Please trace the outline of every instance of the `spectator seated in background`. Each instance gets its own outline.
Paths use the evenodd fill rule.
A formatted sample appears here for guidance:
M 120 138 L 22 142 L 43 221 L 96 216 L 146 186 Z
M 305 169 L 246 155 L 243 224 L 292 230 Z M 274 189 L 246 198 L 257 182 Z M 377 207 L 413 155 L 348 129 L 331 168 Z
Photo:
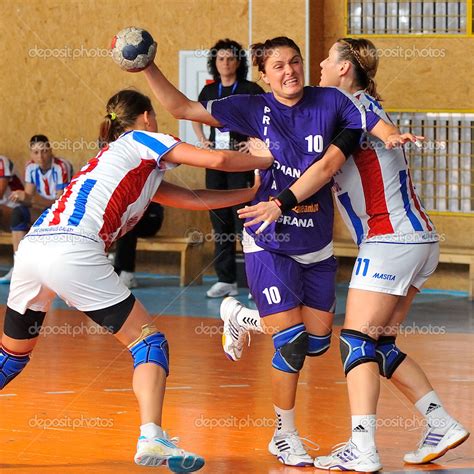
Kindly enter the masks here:
M 49 208 L 60 195 L 71 180 L 73 171 L 71 163 L 65 159 L 54 156 L 48 138 L 44 135 L 34 135 L 30 140 L 29 147 L 31 160 L 25 166 L 25 186 L 11 191 L 9 199 L 14 206 L 12 226 L 12 237 L 14 253 L 16 251 L 20 241 L 26 234 L 31 224 L 31 216 L 35 221 L 45 209 Z M 11 279 L 12 268 L 10 271 L 0 279 L 0 283 L 9 283 Z
M 137 240 L 139 238 L 151 237 L 157 234 L 161 227 L 163 222 L 164 214 L 163 208 L 160 204 L 152 202 L 146 210 L 142 217 L 135 227 L 116 242 L 115 255 L 113 261 L 114 268 L 119 275 L 120 280 L 129 288 L 136 288 L 138 284 L 134 276 L 135 268 Z

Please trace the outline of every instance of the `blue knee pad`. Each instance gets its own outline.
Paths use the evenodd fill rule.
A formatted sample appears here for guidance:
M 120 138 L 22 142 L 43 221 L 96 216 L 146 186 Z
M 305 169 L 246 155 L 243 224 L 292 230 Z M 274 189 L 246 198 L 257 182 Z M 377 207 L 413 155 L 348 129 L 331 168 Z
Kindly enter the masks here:
M 376 355 L 380 374 L 388 379 L 390 379 L 395 371 L 402 362 L 406 358 L 406 354 L 401 351 L 396 345 L 395 341 L 396 337 L 394 336 L 382 336 L 377 340 L 376 351 Z
M 304 324 L 299 324 L 279 332 L 272 336 L 275 349 L 275 353 L 272 360 L 272 366 L 277 369 L 289 373 L 298 373 L 303 366 L 308 349 L 308 334 L 306 333 Z
M 164 334 L 158 332 L 150 335 L 132 347 L 130 349 L 134 362 L 134 368 L 141 364 L 148 363 L 153 363 L 162 367 L 165 371 L 167 376 L 169 375 L 169 352 L 168 343 Z
M 21 372 L 30 360 L 29 354 L 25 355 L 16 355 L 8 353 L 3 347 L 0 347 L 0 390 L 2 389 Z
M 331 340 L 332 330 L 329 334 L 322 336 L 313 335 L 308 333 L 308 349 L 307 356 L 314 357 L 322 355 L 329 349 Z
M 343 329 L 340 336 L 340 346 L 341 356 L 346 377 L 349 371 L 361 364 L 371 362 L 377 362 L 376 353 L 376 347 L 377 341 L 366 334 L 355 330 Z

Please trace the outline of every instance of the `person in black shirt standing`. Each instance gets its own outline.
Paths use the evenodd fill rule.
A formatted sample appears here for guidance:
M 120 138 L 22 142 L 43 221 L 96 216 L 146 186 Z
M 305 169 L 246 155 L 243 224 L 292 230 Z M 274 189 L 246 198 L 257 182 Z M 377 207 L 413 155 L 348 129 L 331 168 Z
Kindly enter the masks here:
M 264 92 L 260 86 L 253 82 L 247 80 L 248 66 L 247 56 L 241 45 L 235 41 L 228 39 L 220 39 L 210 50 L 208 60 L 208 71 L 214 77 L 214 82 L 205 86 L 199 94 L 198 101 L 204 101 L 223 98 L 235 94 L 259 94 Z M 219 280 L 207 292 L 207 297 L 214 298 L 237 295 L 236 268 L 235 256 L 237 239 L 241 239 L 242 229 L 242 222 L 237 215 L 235 207 L 211 211 L 210 216 L 215 238 L 215 254 L 214 267 Z M 206 148 L 244 150 L 248 137 L 232 132 L 222 132 L 212 126 L 208 139 L 204 134 L 202 124 L 193 122 L 193 128 L 201 144 Z M 228 172 L 206 169 L 206 188 L 211 189 L 234 189 L 251 186 L 253 182 L 253 172 Z

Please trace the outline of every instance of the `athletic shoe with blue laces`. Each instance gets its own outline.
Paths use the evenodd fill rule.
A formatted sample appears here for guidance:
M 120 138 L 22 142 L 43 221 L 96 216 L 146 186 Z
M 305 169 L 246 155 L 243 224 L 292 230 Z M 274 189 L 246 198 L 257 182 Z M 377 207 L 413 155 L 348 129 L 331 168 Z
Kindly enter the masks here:
M 140 465 L 153 467 L 166 466 L 173 472 L 178 473 L 185 473 L 197 471 L 203 466 L 205 462 L 203 458 L 193 453 L 187 452 L 176 445 L 178 438 L 169 438 L 165 432 L 163 438 L 147 438 L 143 436 L 139 437 L 137 445 L 137 451 L 134 458 L 136 464 Z
M 329 456 L 320 456 L 315 458 L 314 462 L 314 466 L 319 469 L 335 471 L 375 472 L 382 469 L 379 456 L 375 447 L 372 448 L 365 452 L 361 452 L 353 442 L 350 440 L 346 443 L 337 444 Z
M 415 451 L 407 453 L 404 457 L 404 462 L 411 464 L 424 464 L 432 461 L 444 455 L 447 451 L 456 447 L 463 443 L 469 437 L 470 433 L 459 423 L 453 423 L 445 433 L 440 432 L 434 428 L 428 427 L 425 431 L 418 447 Z
M 294 431 L 286 432 L 279 434 L 275 433 L 268 446 L 269 452 L 276 457 L 282 464 L 301 467 L 313 465 L 313 459 L 307 452 L 302 442 L 302 440 L 306 441 L 314 445 L 319 449 L 319 446 L 304 438 L 301 438 L 296 430 Z

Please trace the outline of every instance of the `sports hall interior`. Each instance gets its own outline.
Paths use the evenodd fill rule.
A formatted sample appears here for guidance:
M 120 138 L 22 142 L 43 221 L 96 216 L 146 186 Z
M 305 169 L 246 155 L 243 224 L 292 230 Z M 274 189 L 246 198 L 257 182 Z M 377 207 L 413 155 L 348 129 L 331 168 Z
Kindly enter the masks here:
M 115 32 L 129 25 L 139 26 L 151 32 L 158 43 L 157 62 L 173 84 L 180 84 L 179 51 L 208 49 L 218 38 L 232 38 L 244 45 L 282 35 L 292 37 L 303 51 L 308 85 L 318 85 L 320 64 L 337 38 L 357 35 L 371 39 L 382 53 L 376 81 L 386 108 L 404 131 L 424 131 L 430 140 L 441 144 L 439 149 L 424 149 L 409 156 L 415 182 L 441 238 L 441 264 L 415 302 L 408 324 L 414 329 L 399 343 L 422 365 L 451 410 L 469 428 L 474 429 L 474 314 L 472 301 L 474 288 L 474 41 L 472 0 L 424 3 L 457 5 L 439 20 L 404 29 L 397 20 L 406 17 L 404 4 L 419 4 L 424 2 L 378 2 L 342 0 L 148 0 L 133 2 L 120 0 L 0 0 L 1 63 L 0 94 L 0 153 L 12 159 L 20 173 L 28 159 L 28 138 L 42 132 L 58 145 L 55 153 L 70 160 L 77 170 L 97 153 L 98 126 L 104 115 L 106 99 L 122 88 L 134 87 L 152 97 L 142 74 L 122 72 L 105 53 Z M 232 363 L 223 356 L 220 340 L 219 301 L 205 299 L 205 289 L 216 280 L 212 272 L 213 242 L 205 239 L 199 249 L 201 285 L 179 286 L 180 260 L 176 252 L 139 252 L 137 297 L 144 302 L 170 341 L 172 366 L 165 401 L 165 425 L 172 434 L 178 434 L 188 449 L 201 453 L 207 459 L 202 473 L 299 473 L 302 469 L 282 466 L 265 450 L 272 433 L 269 370 L 273 347 L 269 337 L 255 336 L 240 363 Z M 129 354 L 110 336 L 94 332 L 85 316 L 58 301 L 46 319 L 50 334 L 41 339 L 26 373 L 0 392 L 0 472 L 139 472 L 145 469 L 132 465 L 138 413 L 131 386 L 132 365 Z M 348 437 L 349 409 L 337 340 L 322 360 L 310 360 L 301 374 L 297 417 L 301 433 L 317 442 L 323 454 Z M 474 472 L 474 448 L 471 440 L 436 463 L 416 468 L 404 467 L 401 457 L 418 439 L 415 410 L 385 380 L 378 415 L 386 420 L 377 434 L 386 473 L 426 471 L 465 474 Z M 336 211 L 335 242 L 339 262 L 336 334 L 343 321 L 346 295 L 355 253 L 349 235 Z M 196 231 L 209 236 L 211 229 L 208 213 L 167 208 L 160 236 L 185 237 Z M 204 188 L 204 170 L 182 166 L 166 175 L 168 181 L 192 188 Z M 154 101 L 160 131 L 179 136 L 179 123 Z M 376 10 L 375 3 L 402 4 L 402 12 L 384 22 L 384 11 Z M 0 246 L 0 262 L 6 271 L 12 263 L 11 247 Z M 354 21 L 361 8 L 365 15 L 382 16 L 381 22 Z M 1 305 L 5 308 L 8 285 L 0 287 Z M 239 299 L 247 304 L 247 289 L 241 288 Z M 57 420 L 56 425 L 45 429 L 45 420 Z M 56 49 L 55 56 L 47 57 L 41 51 Z M 77 427 L 60 421 L 77 420 Z M 252 80 L 259 80 L 255 68 Z

